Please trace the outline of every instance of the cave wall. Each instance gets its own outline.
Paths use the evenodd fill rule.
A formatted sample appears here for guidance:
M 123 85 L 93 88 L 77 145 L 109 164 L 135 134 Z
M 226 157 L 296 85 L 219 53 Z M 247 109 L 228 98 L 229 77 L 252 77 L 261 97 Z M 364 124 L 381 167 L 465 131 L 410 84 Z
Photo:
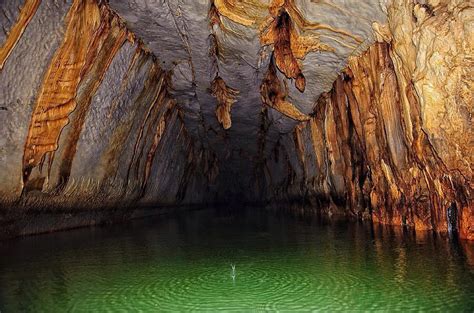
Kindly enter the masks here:
M 397 0 L 389 7 L 387 25 L 373 24 L 379 41 L 358 57 L 350 58 L 348 66 L 335 81 L 331 90 L 319 98 L 309 121 L 301 122 L 292 133 L 281 138 L 281 145 L 268 161 L 267 186 L 270 196 L 285 200 L 304 198 L 327 212 L 352 215 L 386 224 L 410 226 L 418 230 L 433 230 L 445 232 L 457 229 L 461 238 L 474 239 L 474 221 L 472 157 L 474 153 L 473 115 L 472 38 L 473 9 L 468 3 L 461 1 L 439 2 L 435 5 L 415 3 L 411 1 Z M 274 178 L 276 172 L 288 173 Z
M 2 226 L 8 225 L 36 212 L 50 211 L 79 213 L 85 210 L 129 206 L 190 204 L 203 202 L 209 182 L 216 174 L 213 154 L 192 139 L 183 122 L 183 114 L 170 93 L 172 72 L 161 69 L 159 60 L 126 27 L 122 20 L 105 5 L 92 0 L 54 1 L 25 0 L 2 2 L 2 26 L 6 31 L 0 40 L 3 44 L 0 53 L 0 88 L 1 92 L 0 105 L 0 197 Z M 77 220 L 77 224 L 94 222 Z M 52 229 L 62 227 L 59 222 Z
M 444 232 L 457 229 L 462 238 L 474 239 L 473 174 L 472 166 L 474 153 L 472 56 L 473 4 L 459 0 L 414 0 L 325 2 L 278 0 L 268 2 L 227 0 L 165 1 L 152 5 L 145 1 L 116 0 L 104 3 L 93 0 L 46 1 L 18 0 L 1 2 L 0 99 L 0 223 L 12 233 L 29 233 L 96 223 L 111 218 L 109 213 L 99 214 L 101 208 L 118 218 L 131 215 L 135 206 L 188 204 L 208 202 L 233 202 L 282 203 L 305 201 L 318 210 L 370 219 L 376 222 Z M 53 224 L 34 215 L 42 211 L 57 217 Z M 71 216 L 84 216 L 71 222 Z

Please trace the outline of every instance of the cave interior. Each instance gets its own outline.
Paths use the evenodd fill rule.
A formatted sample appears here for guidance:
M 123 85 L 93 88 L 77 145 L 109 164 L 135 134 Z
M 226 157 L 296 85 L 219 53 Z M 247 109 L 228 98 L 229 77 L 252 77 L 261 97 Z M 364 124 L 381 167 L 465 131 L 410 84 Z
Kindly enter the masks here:
M 0 141 L 0 197 L 5 233 L 17 235 L 90 224 L 133 215 L 134 207 L 162 207 L 207 204 L 241 204 L 278 205 L 301 202 L 322 213 L 348 216 L 377 223 L 409 227 L 420 231 L 455 232 L 463 239 L 474 239 L 472 89 L 472 39 L 472 2 L 456 0 L 322 1 L 294 0 L 107 1 L 85 0 L 62 1 L 19 0 L 2 2 L 0 74 L 2 137 Z M 57 212 L 57 221 L 43 229 L 34 225 L 33 212 Z M 93 211 L 104 217 L 87 218 L 80 214 Z M 64 220 L 65 215 L 81 216 L 74 222 Z

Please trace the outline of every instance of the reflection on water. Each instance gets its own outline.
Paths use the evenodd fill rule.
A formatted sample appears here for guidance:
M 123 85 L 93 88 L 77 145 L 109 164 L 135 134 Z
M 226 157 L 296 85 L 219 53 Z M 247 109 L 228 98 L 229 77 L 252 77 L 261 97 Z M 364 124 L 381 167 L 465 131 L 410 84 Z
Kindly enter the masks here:
M 238 210 L 209 209 L 183 212 L 102 228 L 91 228 L 14 240 L 0 243 L 0 312 L 33 311 L 178 311 L 194 310 L 211 311 L 246 311 L 252 309 L 276 311 L 338 310 L 409 310 L 474 311 L 474 247 L 472 243 L 451 241 L 429 233 L 414 233 L 401 229 L 319 218 L 304 211 L 293 213 L 246 208 Z M 235 264 L 235 276 L 231 274 L 231 264 Z

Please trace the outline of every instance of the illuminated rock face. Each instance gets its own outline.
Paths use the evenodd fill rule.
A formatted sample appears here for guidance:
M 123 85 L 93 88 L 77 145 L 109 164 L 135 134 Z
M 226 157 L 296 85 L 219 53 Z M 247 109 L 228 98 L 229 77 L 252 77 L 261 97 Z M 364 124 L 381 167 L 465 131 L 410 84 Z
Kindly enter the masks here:
M 102 5 L 93 0 L 63 2 L 20 0 L 1 3 L 5 18 L 0 21 L 6 33 L 0 35 L 0 82 L 1 98 L 0 123 L 4 135 L 0 140 L 0 197 L 12 209 L 4 216 L 10 222 L 20 218 L 25 209 L 59 208 L 70 212 L 135 204 L 171 205 L 210 202 L 257 202 L 308 201 L 321 211 L 356 216 L 384 223 L 445 232 L 455 227 L 462 238 L 474 239 L 473 177 L 472 166 L 474 159 L 472 44 L 474 9 L 465 1 L 361 1 L 260 0 L 138 1 L 114 0 Z
M 268 186 L 268 190 L 277 190 L 278 194 L 270 196 L 294 199 L 304 197 L 330 213 L 347 213 L 387 224 L 408 225 L 420 230 L 435 230 L 447 233 L 449 225 L 458 228 L 462 237 L 472 239 L 472 204 L 468 179 L 447 167 L 424 131 L 420 111 L 420 104 L 414 94 L 409 94 L 407 107 L 403 107 L 393 62 L 390 56 L 391 46 L 386 43 L 377 43 L 361 56 L 351 60 L 349 66 L 336 80 L 331 91 L 322 95 L 310 120 L 298 125 L 291 136 L 282 140 L 284 150 L 289 150 L 298 157 L 289 158 L 287 168 L 292 174 L 279 180 L 275 186 Z M 460 215 L 448 224 L 448 211 L 451 207 Z M 272 159 L 269 175 L 275 171 L 273 167 L 283 166 Z M 411 112 L 406 122 L 403 116 L 404 110 Z M 414 85 L 407 86 L 413 93 Z
M 88 1 L 77 0 L 70 3 L 61 3 L 59 8 L 45 1 L 40 5 L 21 36 L 15 36 L 16 46 L 9 54 L 1 73 L 2 107 L 0 118 L 3 134 L 0 153 L 1 162 L 0 193 L 3 202 L 28 207 L 105 207 L 128 202 L 171 204 L 203 201 L 202 196 L 209 182 L 214 157 L 192 141 L 182 121 L 183 117 L 175 101 L 169 94 L 171 73 L 162 69 L 159 62 L 125 26 L 120 18 L 107 7 L 92 0 Z M 11 12 L 23 17 L 23 10 L 30 10 L 26 3 L 21 12 L 16 12 L 12 3 Z M 16 23 L 26 23 L 22 18 Z M 9 40 L 14 32 L 5 37 Z

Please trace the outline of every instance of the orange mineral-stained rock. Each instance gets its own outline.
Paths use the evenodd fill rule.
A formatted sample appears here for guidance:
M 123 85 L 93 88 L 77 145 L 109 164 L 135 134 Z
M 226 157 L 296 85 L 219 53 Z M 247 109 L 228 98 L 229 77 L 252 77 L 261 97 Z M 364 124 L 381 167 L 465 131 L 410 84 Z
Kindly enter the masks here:
M 283 89 L 277 75 L 275 67 L 272 60 L 271 61 L 264 79 L 261 85 L 260 90 L 261 95 L 262 103 L 268 106 L 273 108 L 284 115 L 290 118 L 299 121 L 309 120 L 309 116 L 308 116 L 303 113 L 290 102 L 286 101 L 287 91 Z
M 218 103 L 215 111 L 217 119 L 224 129 L 228 129 L 232 126 L 231 119 L 231 114 L 230 114 L 232 106 L 237 100 L 236 99 L 239 93 L 239 91 L 228 86 L 220 76 L 218 76 L 211 82 L 211 94 L 216 98 Z
M 263 1 L 257 0 L 213 0 L 213 4 L 217 9 L 220 15 L 224 16 L 236 23 L 246 26 L 258 26 L 265 18 L 265 12 L 267 5 Z
M 279 13 L 274 19 L 272 23 L 264 30 L 261 36 L 261 41 L 262 45 L 273 45 L 274 53 L 275 63 L 279 70 L 288 78 L 295 79 L 295 84 L 298 90 L 304 92 L 306 83 L 305 78 L 297 59 L 302 59 L 311 51 L 334 51 L 331 47 L 320 42 L 318 36 L 304 37 L 299 35 L 289 14 L 282 8 Z
M 58 138 L 62 129 L 68 122 L 68 116 L 76 107 L 75 97 L 78 85 L 84 73 L 84 68 L 90 45 L 100 24 L 100 10 L 95 0 L 75 0 L 67 16 L 67 27 L 63 42 L 56 52 L 46 73 L 34 109 L 25 146 L 23 161 L 23 176 L 26 181 L 32 169 L 43 160 L 46 153 L 56 150 Z
M 8 34 L 7 39 L 0 48 L 0 71 L 1 71 L 7 59 L 25 30 L 31 20 L 35 14 L 37 9 L 41 2 L 41 0 L 26 0 L 22 8 L 18 19 Z
M 315 181 L 305 187 L 317 198 L 322 199 L 329 198 L 329 202 L 342 203 L 349 207 L 348 214 L 371 217 L 374 222 L 412 227 L 418 230 L 434 230 L 442 232 L 457 230 L 462 238 L 474 239 L 472 199 L 469 198 L 473 191 L 463 178 L 452 176 L 449 170 L 439 157 L 435 148 L 428 139 L 424 130 L 422 120 L 419 115 L 423 110 L 416 96 L 409 94 L 404 105 L 400 90 L 410 90 L 414 87 L 408 83 L 401 85 L 397 83 L 397 73 L 392 60 L 393 48 L 390 44 L 382 42 L 373 45 L 359 57 L 351 58 L 347 69 L 337 78 L 329 95 L 323 94 L 317 103 L 310 124 L 316 165 L 319 169 Z M 295 152 L 301 159 L 301 127 L 308 127 L 303 121 L 294 131 Z M 409 106 L 407 111 L 411 112 L 410 123 L 404 121 L 403 105 Z M 304 177 L 313 173 L 304 173 Z
M 107 71 L 113 59 L 117 53 L 129 36 L 129 32 L 122 24 L 118 17 L 109 10 L 106 6 L 101 6 L 100 11 L 101 15 L 100 20 L 100 24 L 89 47 L 81 79 L 81 85 L 82 92 L 76 95 L 74 99 L 76 104 L 74 118 L 70 118 L 70 123 L 68 131 L 64 135 L 65 139 L 64 148 L 59 155 L 54 154 L 54 158 L 58 157 L 61 163 L 59 173 L 60 179 L 64 185 L 68 180 L 77 149 L 77 145 L 84 126 L 86 117 L 90 109 L 92 100 L 102 82 Z M 132 63 L 136 60 L 135 56 Z

